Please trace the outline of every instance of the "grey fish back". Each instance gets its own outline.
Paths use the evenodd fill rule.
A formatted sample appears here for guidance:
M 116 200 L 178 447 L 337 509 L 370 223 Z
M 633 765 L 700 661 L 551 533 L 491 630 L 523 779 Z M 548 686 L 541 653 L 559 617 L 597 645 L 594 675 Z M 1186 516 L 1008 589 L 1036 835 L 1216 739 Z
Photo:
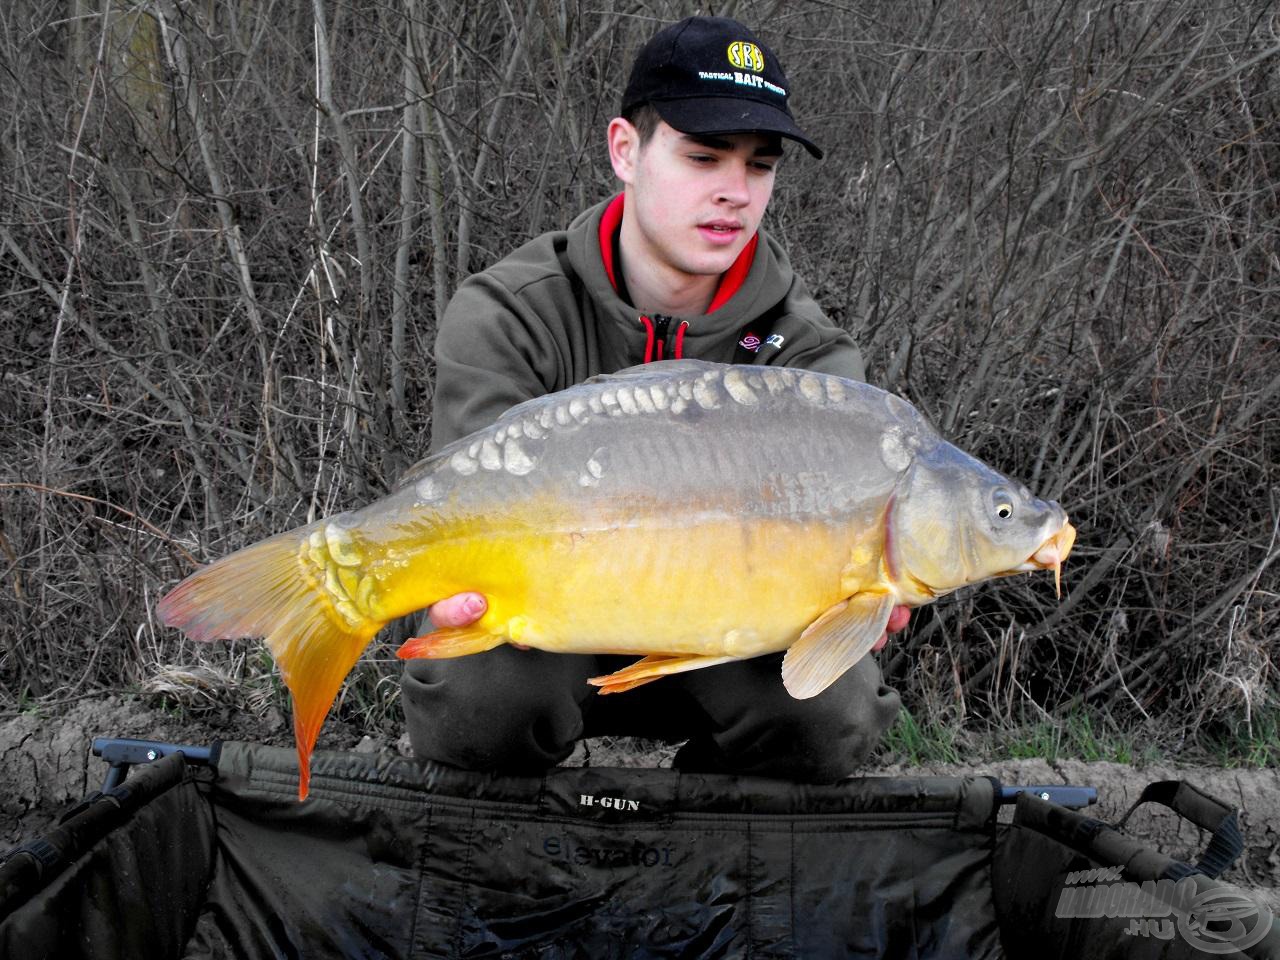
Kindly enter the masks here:
M 861 382 L 792 368 L 729 365 L 683 360 L 644 366 L 597 378 L 511 408 L 492 425 L 452 443 L 416 466 L 402 481 L 422 505 L 447 499 L 476 506 L 543 492 L 581 502 L 633 498 L 651 503 L 655 495 L 672 504 L 793 514 L 840 513 L 850 505 L 886 493 L 920 450 L 934 448 L 941 439 L 915 408 L 899 397 Z

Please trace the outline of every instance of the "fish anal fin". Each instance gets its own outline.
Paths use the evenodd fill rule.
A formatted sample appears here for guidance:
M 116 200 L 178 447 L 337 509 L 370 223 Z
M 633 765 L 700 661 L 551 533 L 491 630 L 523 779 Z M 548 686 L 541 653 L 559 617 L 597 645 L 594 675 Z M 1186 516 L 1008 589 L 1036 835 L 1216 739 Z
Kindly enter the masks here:
M 484 652 L 507 642 L 506 638 L 492 633 L 477 624 L 464 627 L 451 627 L 441 628 L 427 634 L 407 640 L 395 653 L 402 659 L 444 659 L 464 656 Z
M 810 624 L 784 656 L 782 672 L 784 686 L 793 697 L 803 700 L 815 696 L 823 691 L 867 654 L 884 633 L 895 602 L 894 596 L 887 592 L 876 591 L 857 594 L 831 607 Z
M 587 682 L 599 688 L 601 694 L 621 693 L 669 675 L 721 664 L 741 659 L 733 656 L 673 655 L 655 655 L 646 657 L 612 674 L 590 678 Z

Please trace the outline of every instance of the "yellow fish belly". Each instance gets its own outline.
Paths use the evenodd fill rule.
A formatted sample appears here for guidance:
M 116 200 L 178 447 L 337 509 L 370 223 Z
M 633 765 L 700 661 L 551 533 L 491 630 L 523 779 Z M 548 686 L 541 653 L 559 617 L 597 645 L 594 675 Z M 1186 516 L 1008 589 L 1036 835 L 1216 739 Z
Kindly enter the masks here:
M 715 518 L 684 525 L 655 521 L 570 532 L 551 530 L 521 536 L 460 537 L 433 551 L 431 567 L 440 564 L 454 573 L 436 589 L 442 597 L 463 589 L 483 592 L 490 606 L 476 627 L 506 640 L 554 652 L 637 654 L 698 654 L 749 657 L 786 648 L 807 624 L 839 599 L 850 556 L 850 537 L 822 524 Z

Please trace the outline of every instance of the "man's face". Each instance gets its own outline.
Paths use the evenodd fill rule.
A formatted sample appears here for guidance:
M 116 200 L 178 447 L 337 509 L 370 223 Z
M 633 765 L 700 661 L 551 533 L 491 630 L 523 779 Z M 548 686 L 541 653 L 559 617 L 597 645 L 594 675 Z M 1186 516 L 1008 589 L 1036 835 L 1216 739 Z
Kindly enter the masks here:
M 624 230 L 624 253 L 629 267 L 698 276 L 719 275 L 729 268 L 755 233 L 769 201 L 782 152 L 779 138 L 755 133 L 711 136 L 683 134 L 661 121 L 651 139 L 640 148 L 637 135 L 629 142 L 618 141 L 611 126 L 611 149 L 615 172 L 628 188 Z M 637 257 L 650 261 L 646 264 L 634 263 Z

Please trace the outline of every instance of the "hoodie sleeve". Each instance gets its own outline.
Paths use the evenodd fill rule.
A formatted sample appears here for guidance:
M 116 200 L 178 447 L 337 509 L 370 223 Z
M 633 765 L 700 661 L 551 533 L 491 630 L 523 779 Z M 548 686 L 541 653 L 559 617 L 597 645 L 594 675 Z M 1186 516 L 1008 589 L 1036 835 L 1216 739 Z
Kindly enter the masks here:
M 431 449 L 435 450 L 491 423 L 513 405 L 552 391 L 558 378 L 558 351 L 548 329 L 532 310 L 489 271 L 469 277 L 459 288 L 448 305 L 437 335 L 435 391 L 432 404 Z
M 811 348 L 786 361 L 789 364 L 821 373 L 836 375 L 852 380 L 865 381 L 865 366 L 860 350 L 849 334 L 833 327 L 834 336 L 821 340 Z

